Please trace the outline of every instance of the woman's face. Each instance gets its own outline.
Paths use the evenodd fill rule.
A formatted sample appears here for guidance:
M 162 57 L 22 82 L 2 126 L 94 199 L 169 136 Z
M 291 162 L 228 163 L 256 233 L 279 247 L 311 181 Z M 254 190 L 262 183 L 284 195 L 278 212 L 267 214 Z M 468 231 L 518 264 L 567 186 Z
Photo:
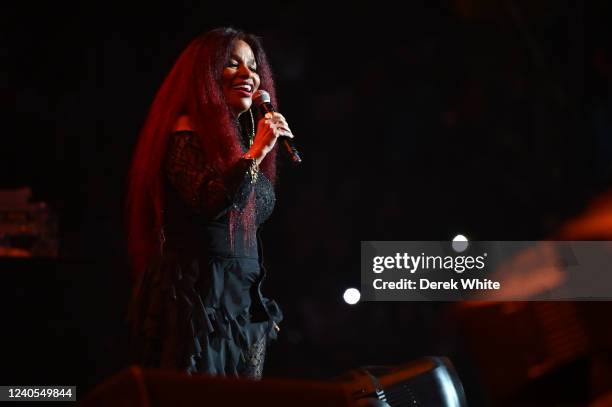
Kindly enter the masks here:
M 260 79 L 257 73 L 257 67 L 254 54 L 250 46 L 242 40 L 237 40 L 234 43 L 230 58 L 223 71 L 222 85 L 224 95 L 232 111 L 236 117 L 245 112 L 251 107 L 253 94 L 259 87 L 260 83 Z

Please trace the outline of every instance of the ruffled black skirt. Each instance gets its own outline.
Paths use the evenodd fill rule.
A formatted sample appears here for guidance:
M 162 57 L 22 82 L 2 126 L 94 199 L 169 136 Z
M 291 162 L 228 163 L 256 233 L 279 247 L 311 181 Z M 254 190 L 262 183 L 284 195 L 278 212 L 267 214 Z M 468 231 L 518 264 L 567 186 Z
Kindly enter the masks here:
M 168 249 L 154 260 L 142 276 L 128 310 L 128 320 L 131 331 L 131 361 L 147 368 L 162 368 L 180 370 L 191 374 L 196 373 L 257 378 L 261 377 L 265 352 L 270 341 L 276 339 L 277 324 L 282 320 L 282 312 L 275 302 L 263 297 L 260 290 L 262 268 L 257 257 L 239 256 L 210 252 L 197 256 L 192 256 Z M 252 310 L 256 308 L 266 310 L 254 319 Z

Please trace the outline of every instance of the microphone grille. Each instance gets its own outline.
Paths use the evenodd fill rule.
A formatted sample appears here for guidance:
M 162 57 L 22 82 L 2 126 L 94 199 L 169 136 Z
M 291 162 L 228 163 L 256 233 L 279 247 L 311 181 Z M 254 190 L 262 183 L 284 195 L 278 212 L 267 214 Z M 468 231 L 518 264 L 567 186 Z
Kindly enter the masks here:
M 270 103 L 270 96 L 268 92 L 264 90 L 259 90 L 254 93 L 253 97 L 253 101 L 256 106 L 259 106 L 264 103 Z

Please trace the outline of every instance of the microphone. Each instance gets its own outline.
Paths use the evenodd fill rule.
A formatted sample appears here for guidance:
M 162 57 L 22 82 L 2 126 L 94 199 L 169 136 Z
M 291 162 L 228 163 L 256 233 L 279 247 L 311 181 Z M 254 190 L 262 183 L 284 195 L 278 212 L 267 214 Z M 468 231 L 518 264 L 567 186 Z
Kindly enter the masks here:
M 270 96 L 268 92 L 264 90 L 257 90 L 253 96 L 253 102 L 259 109 L 263 116 L 267 113 L 275 112 L 275 110 L 271 103 Z M 287 153 L 294 164 L 298 164 L 302 161 L 300 156 L 291 139 L 287 137 L 282 137 L 281 142 L 284 146 Z

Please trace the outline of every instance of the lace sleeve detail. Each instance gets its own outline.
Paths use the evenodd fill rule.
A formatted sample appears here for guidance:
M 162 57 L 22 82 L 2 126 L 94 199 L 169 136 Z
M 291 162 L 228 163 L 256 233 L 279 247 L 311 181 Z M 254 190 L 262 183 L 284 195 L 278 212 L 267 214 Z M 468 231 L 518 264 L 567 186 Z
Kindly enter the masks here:
M 252 174 L 249 170 L 251 166 L 251 160 L 240 159 L 223 174 L 204 162 L 199 140 L 195 133 L 191 131 L 181 131 L 171 134 L 165 160 L 165 170 L 166 176 L 183 201 L 197 213 L 210 219 L 215 219 L 221 216 L 231 209 L 242 210 L 252 189 L 253 181 Z

